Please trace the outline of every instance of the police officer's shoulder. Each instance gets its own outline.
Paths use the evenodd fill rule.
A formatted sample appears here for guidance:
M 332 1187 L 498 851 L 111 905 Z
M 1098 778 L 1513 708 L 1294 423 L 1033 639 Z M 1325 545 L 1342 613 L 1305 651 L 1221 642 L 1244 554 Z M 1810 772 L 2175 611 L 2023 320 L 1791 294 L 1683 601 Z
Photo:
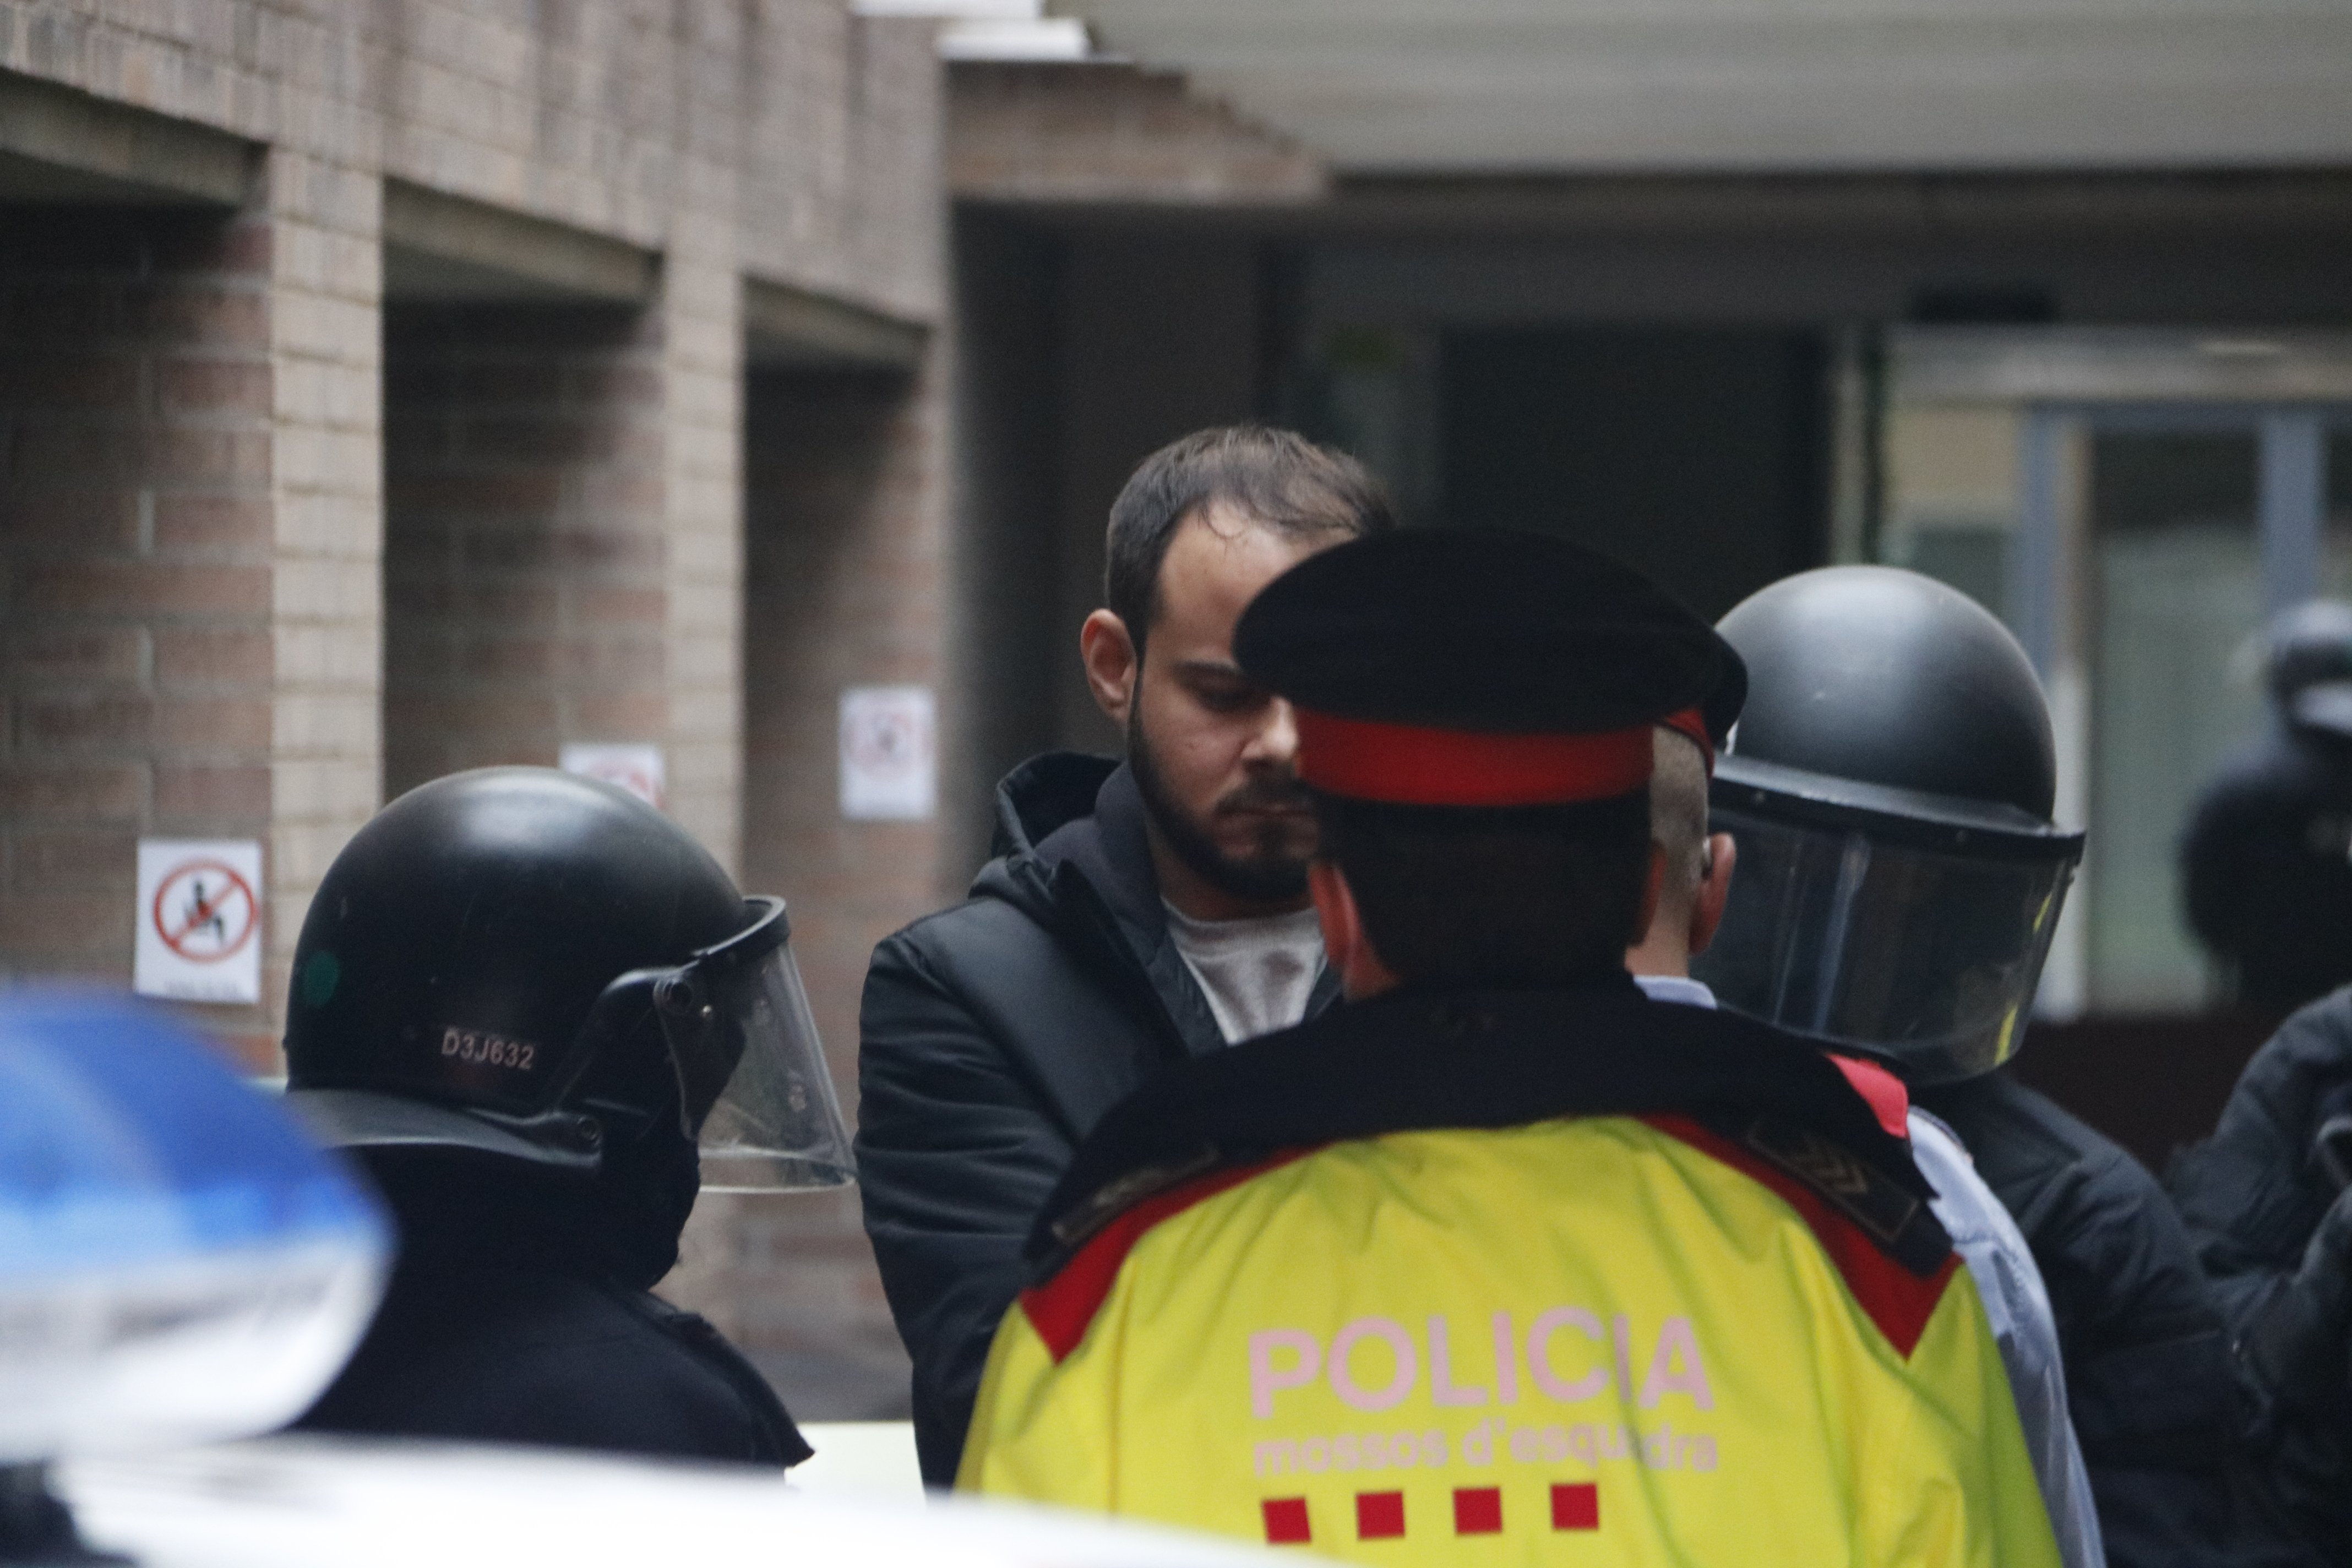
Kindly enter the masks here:
M 1109 1110 L 1087 1138 L 1041 1214 L 1028 1250 L 1039 1279 L 1050 1276 L 1107 1227 L 1146 1205 L 1164 1218 L 1180 1190 L 1329 1144 L 1410 1131 L 1503 1129 L 1560 1118 L 1692 1112 L 1707 1125 L 1709 1144 L 1735 1163 L 1765 1168 L 1804 1187 L 1861 1226 L 1878 1248 L 1914 1271 L 1933 1272 L 1948 1247 L 1925 1204 L 1930 1193 L 1902 1144 L 1815 1047 L 1758 1021 L 1703 1009 L 1654 1005 L 1621 976 L 1618 984 L 1556 990 L 1401 989 L 1209 1057 L 1173 1063 Z
M 807 1452 L 766 1386 L 749 1387 L 736 1354 L 706 1323 L 641 1291 L 563 1270 L 470 1268 L 446 1271 L 404 1270 L 361 1354 L 304 1424 L 327 1430 L 396 1433 L 666 1456 L 789 1464 Z
M 2221 1118 L 2221 1131 L 2229 1132 L 2249 1118 L 2263 1118 L 2289 1145 L 2280 1154 L 2289 1157 L 2306 1147 L 2319 1122 L 2325 1093 L 2352 1083 L 2352 985 L 2345 985 L 2297 1009 L 2256 1052 L 2242 1073 Z
M 2018 1081 L 2011 1072 L 1998 1071 L 1972 1079 L 1916 1090 L 1921 1105 L 1956 1128 L 1988 1183 L 1997 1190 L 2044 1192 L 2050 1183 L 2067 1172 L 2102 1177 L 2126 1168 L 2147 1175 L 2127 1152 L 2048 1098 Z

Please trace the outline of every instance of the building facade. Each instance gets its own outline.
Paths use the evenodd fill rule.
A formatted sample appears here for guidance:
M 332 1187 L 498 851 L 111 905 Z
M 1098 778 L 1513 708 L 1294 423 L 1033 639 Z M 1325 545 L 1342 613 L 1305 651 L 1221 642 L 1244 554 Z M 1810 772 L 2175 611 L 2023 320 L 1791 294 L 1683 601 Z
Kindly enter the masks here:
M 994 777 L 1037 749 L 1117 747 L 1079 679 L 1076 628 L 1099 599 L 1104 514 L 1139 457 L 1200 425 L 1271 416 L 1351 447 L 1382 473 L 1412 521 L 1550 526 L 1645 564 L 1709 614 L 1782 573 L 1837 558 L 1908 563 L 1977 592 L 2021 630 L 2058 694 L 2076 809 L 2138 826 L 2095 848 L 2058 976 L 2077 1012 L 2169 1010 L 2168 1072 L 2111 1071 L 2158 1037 L 2115 1035 L 2068 1102 L 2152 1154 L 2225 1091 L 2237 1058 L 2191 1016 L 2211 999 L 2161 914 L 2171 798 L 2242 721 L 2216 666 L 2263 605 L 2352 581 L 2352 138 L 2339 107 L 2352 46 L 2343 24 L 2264 0 L 2254 20 L 2131 5 L 2041 49 L 1965 4 L 1916 61 L 1906 28 L 1818 48 L 1813 13 L 1766 6 L 1752 34 L 1598 18 L 1606 48 L 1520 31 L 1523 6 L 1393 5 L 1359 32 L 1336 10 L 1084 0 L 1023 21 L 1001 0 L 0 0 L 0 980 L 131 977 L 142 838 L 257 842 L 261 1002 L 191 1008 L 254 1071 L 273 1069 L 289 954 L 323 868 L 382 801 L 442 772 L 617 743 L 659 753 L 667 806 L 755 891 L 780 893 L 852 1116 L 857 993 L 875 941 L 958 895 L 987 851 Z M 668 1291 L 710 1312 L 809 1416 L 899 1414 L 906 1373 L 850 1195 L 705 1202 Z M 844 712 L 854 693 L 931 705 L 929 804 L 847 809 Z M 1644 50 L 1688 64 L 1628 100 Z M 2187 690 L 2196 724 L 2146 722 Z M 2183 668 L 2126 682 L 2152 648 Z

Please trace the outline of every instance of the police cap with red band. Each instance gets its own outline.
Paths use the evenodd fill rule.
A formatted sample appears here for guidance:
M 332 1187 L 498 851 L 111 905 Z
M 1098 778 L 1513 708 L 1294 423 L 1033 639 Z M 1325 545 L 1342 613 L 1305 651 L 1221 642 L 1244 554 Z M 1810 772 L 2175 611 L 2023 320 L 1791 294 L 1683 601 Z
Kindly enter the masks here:
M 1653 726 L 1694 707 L 1711 719 L 1746 685 L 1738 658 L 1711 627 L 1641 574 L 1595 552 L 1550 536 L 1507 530 L 1412 530 L 1359 539 L 1308 557 L 1264 589 L 1242 615 L 1233 646 L 1243 670 L 1297 710 L 1301 781 L 1327 794 L 1400 805 L 1480 807 L 1565 804 L 1624 795 L 1646 784 L 1651 769 Z
M 1744 708 L 1748 684 L 1745 664 L 1735 654 L 1717 687 L 1699 703 L 1669 715 L 1660 722 L 1689 737 L 1704 754 L 1707 773 L 1713 775 L 1718 754 L 1725 749 L 1731 731 Z

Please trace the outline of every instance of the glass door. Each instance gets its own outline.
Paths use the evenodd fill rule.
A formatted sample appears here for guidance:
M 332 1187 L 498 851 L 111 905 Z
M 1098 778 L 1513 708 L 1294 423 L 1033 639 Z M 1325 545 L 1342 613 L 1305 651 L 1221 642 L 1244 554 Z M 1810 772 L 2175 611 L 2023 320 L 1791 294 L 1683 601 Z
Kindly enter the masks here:
M 2260 731 L 2263 701 L 2245 657 L 2264 616 L 2259 429 L 2103 427 L 2094 416 L 2087 438 L 2086 636 L 2089 721 L 2086 818 L 2095 827 L 2082 884 L 2087 1005 L 2103 1013 L 2192 1012 L 2217 999 L 2207 961 L 2185 924 L 2176 866 L 2178 839 L 2203 782 L 2228 753 Z
M 2352 589 L 2352 468 L 2346 460 L 2347 417 L 2342 408 L 2248 401 L 2228 404 L 2042 404 L 2023 414 L 2021 531 L 2007 587 L 2012 620 L 2051 687 L 2062 773 L 2060 815 L 2089 829 L 2085 858 L 2042 989 L 2045 1013 L 2180 1014 L 2225 1004 L 2221 975 L 2187 927 L 2179 865 L 2179 841 L 2200 792 L 2226 757 L 2273 722 L 2261 678 L 2261 629 L 2270 616 L 2322 593 Z

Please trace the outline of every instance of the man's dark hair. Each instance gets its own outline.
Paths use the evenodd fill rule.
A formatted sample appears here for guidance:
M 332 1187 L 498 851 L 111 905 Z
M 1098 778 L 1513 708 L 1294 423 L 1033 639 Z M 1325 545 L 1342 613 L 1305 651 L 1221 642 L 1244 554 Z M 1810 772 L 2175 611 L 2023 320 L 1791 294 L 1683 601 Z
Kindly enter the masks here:
M 1601 802 L 1508 808 L 1429 807 L 1371 803 L 1315 793 L 1322 855 L 1345 873 L 1371 946 L 1402 983 L 1426 985 L 1554 986 L 1584 983 L 1622 972 L 1624 951 L 1635 942 L 1651 839 L 1647 789 Z
M 1360 536 L 1393 529 L 1396 521 L 1384 489 L 1356 459 L 1289 431 L 1255 424 L 1206 428 L 1179 439 L 1143 459 L 1111 508 L 1107 540 L 1106 603 L 1125 624 L 1139 655 L 1159 611 L 1159 577 L 1172 538 L 1184 521 L 1222 501 L 1260 525 L 1283 534 Z

